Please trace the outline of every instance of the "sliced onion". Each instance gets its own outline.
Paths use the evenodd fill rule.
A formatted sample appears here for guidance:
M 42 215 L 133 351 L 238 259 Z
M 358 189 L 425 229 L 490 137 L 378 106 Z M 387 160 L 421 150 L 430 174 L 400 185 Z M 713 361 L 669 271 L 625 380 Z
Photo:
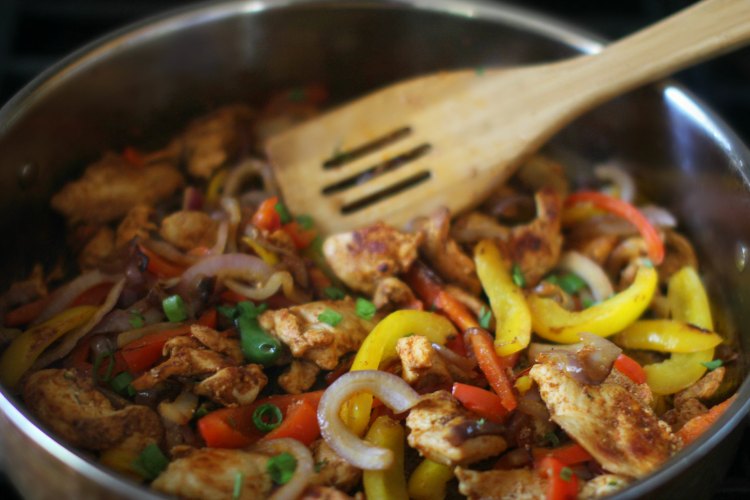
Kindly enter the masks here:
M 171 244 L 165 241 L 159 240 L 143 240 L 141 244 L 158 255 L 175 264 L 182 266 L 191 266 L 200 260 L 201 257 L 188 255 L 179 250 Z
M 286 271 L 277 271 L 271 275 L 265 283 L 258 287 L 252 287 L 244 285 L 233 279 L 228 279 L 224 280 L 224 284 L 231 290 L 253 300 L 264 300 L 270 297 L 276 293 L 281 289 L 286 297 L 292 301 L 299 304 L 310 301 L 310 297 L 298 290 L 295 286 L 294 281 L 290 273 Z
M 178 288 L 187 295 L 196 281 L 202 277 L 211 277 L 219 275 L 226 276 L 239 275 L 260 283 L 265 283 L 272 274 L 272 268 L 256 256 L 239 253 L 226 254 L 206 257 L 187 269 L 182 275 L 178 284 Z
M 306 288 L 309 283 L 309 278 L 305 261 L 295 250 L 279 244 L 275 244 L 262 236 L 257 228 L 250 224 L 245 227 L 245 236 L 251 239 L 257 244 L 267 250 L 280 256 L 284 264 L 292 274 L 295 280 L 301 287 Z
M 393 461 L 393 454 L 390 450 L 368 444 L 353 433 L 341 420 L 340 413 L 343 404 L 355 394 L 363 392 L 369 393 L 376 397 L 396 413 L 401 413 L 415 406 L 420 400 L 419 394 L 398 376 L 378 370 L 351 371 L 343 375 L 327 388 L 322 397 L 318 409 L 318 421 L 322 435 L 328 445 L 349 463 L 363 470 L 382 470 L 388 468 Z
M 226 248 L 228 252 L 232 253 L 237 251 L 237 233 L 238 227 L 241 221 L 241 212 L 239 204 L 236 198 L 228 197 L 221 197 L 220 204 L 229 217 L 228 225 L 228 235 L 226 243 Z
M 73 301 L 86 290 L 105 282 L 114 282 L 121 278 L 117 276 L 106 275 L 97 270 L 93 270 L 83 274 L 57 289 L 51 294 L 50 299 L 46 307 L 36 319 L 30 323 L 30 326 L 35 326 L 51 318 L 60 312 L 68 308 Z
M 163 318 L 164 314 L 162 310 L 155 307 L 148 307 L 144 310 L 138 305 L 146 301 L 142 299 L 141 303 L 132 304 L 128 309 L 121 309 L 113 310 L 104 317 L 91 332 L 93 334 L 122 332 L 133 329 L 131 322 L 133 318 L 133 311 L 137 311 L 141 315 L 143 322 L 143 326 L 151 325 L 157 322 Z
M 616 359 L 623 350 L 607 339 L 591 333 L 580 333 L 582 342 L 565 346 L 532 343 L 529 347 L 529 357 L 539 362 L 548 362 L 553 364 L 579 382 L 590 385 L 599 385 L 609 374 Z
M 617 187 L 620 199 L 629 203 L 633 202 L 635 195 L 635 183 L 631 175 L 622 168 L 612 164 L 604 164 L 594 168 L 594 174 L 598 179 L 611 182 Z
M 460 243 L 474 243 L 482 239 L 490 239 L 507 240 L 510 233 L 509 229 L 501 225 L 493 218 L 479 212 L 472 212 L 459 218 L 452 224 L 451 231 L 451 236 Z
M 550 419 L 549 411 L 547 407 L 541 399 L 537 390 L 530 390 L 518 399 L 518 404 L 517 408 L 519 412 L 523 413 L 532 417 L 542 422 L 548 422 Z
M 229 172 L 224 182 L 223 189 L 224 196 L 237 196 L 242 185 L 248 177 L 254 176 L 258 176 L 262 177 L 264 190 L 267 192 L 266 197 L 274 196 L 278 194 L 274 178 L 270 166 L 266 163 L 254 158 L 250 158 L 243 161 Z
M 117 347 L 121 348 L 134 341 L 157 332 L 174 329 L 181 327 L 184 323 L 163 322 L 152 324 L 141 328 L 124 331 L 117 336 Z
M 34 369 L 40 369 L 65 356 L 72 351 L 80 339 L 87 335 L 102 319 L 104 316 L 110 312 L 117 302 L 125 284 L 125 278 L 121 278 L 110 290 L 103 304 L 97 309 L 89 320 L 82 326 L 65 335 L 55 346 L 41 355 L 34 365 Z
M 577 275 L 586 282 L 595 300 L 600 302 L 610 297 L 614 294 L 613 286 L 605 272 L 595 261 L 578 252 L 573 251 L 569 251 L 562 256 L 558 264 L 559 268 Z
M 646 205 L 638 208 L 641 212 L 649 221 L 653 225 L 657 227 L 670 228 L 676 227 L 677 223 L 676 217 L 668 210 L 662 207 L 654 205 Z
M 451 350 L 446 347 L 436 343 L 432 343 L 432 346 L 439 355 L 449 362 L 453 364 L 463 371 L 470 372 L 476 368 L 476 361 L 467 357 L 464 357 Z
M 216 241 L 214 245 L 209 252 L 210 255 L 219 255 L 223 254 L 227 245 L 228 238 L 229 232 L 229 221 L 221 221 L 218 228 L 217 232 Z
M 165 419 L 177 425 L 187 425 L 191 420 L 198 405 L 198 397 L 188 390 L 184 390 L 172 401 L 163 401 L 158 404 L 158 413 Z
M 296 463 L 296 468 L 294 474 L 290 480 L 273 493 L 269 498 L 271 500 L 296 500 L 302 493 L 309 484 L 315 472 L 315 468 L 313 458 L 309 449 L 304 444 L 294 439 L 286 438 L 258 442 L 252 449 L 252 451 L 257 451 L 267 454 L 277 455 L 286 451 L 295 457 Z

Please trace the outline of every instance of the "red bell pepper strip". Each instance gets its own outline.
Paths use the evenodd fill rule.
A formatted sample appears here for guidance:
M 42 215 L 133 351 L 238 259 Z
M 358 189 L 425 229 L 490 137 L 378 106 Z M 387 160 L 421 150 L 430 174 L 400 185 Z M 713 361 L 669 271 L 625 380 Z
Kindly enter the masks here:
M 625 354 L 620 354 L 614 363 L 614 367 L 637 384 L 642 384 L 647 382 L 647 376 L 645 371 L 640 364 Z
M 317 405 L 314 405 L 309 401 L 303 399 L 291 404 L 284 413 L 284 418 L 280 426 L 263 436 L 262 440 L 268 440 L 282 438 L 293 438 L 303 443 L 308 446 L 320 436 L 320 430 L 317 419 Z
M 559 460 L 550 456 L 545 456 L 538 464 L 537 469 L 540 475 L 548 480 L 547 493 L 546 500 L 573 500 L 577 498 L 579 489 L 577 476 L 564 464 Z
M 280 409 L 285 421 L 293 403 L 304 401 L 317 411 L 317 406 L 324 391 L 318 391 L 297 395 L 283 395 L 273 396 L 256 401 L 249 405 L 232 408 L 225 408 L 214 411 L 203 417 L 197 423 L 198 429 L 207 446 L 218 448 L 240 448 L 248 446 L 264 437 L 263 433 L 255 427 L 252 416 L 256 408 L 264 404 L 270 403 L 275 405 Z M 291 420 L 296 425 L 300 418 L 309 412 L 309 408 L 294 410 L 300 414 Z M 310 434 L 300 434 L 304 438 L 308 438 Z M 314 425 L 319 433 L 317 426 L 317 418 Z M 284 426 L 284 420 L 281 426 L 277 430 Z
M 536 462 L 540 462 L 547 456 L 555 458 L 564 465 L 573 465 L 589 461 L 594 460 L 592 455 L 577 443 L 571 443 L 555 448 L 532 448 L 532 454 Z
M 304 229 L 298 222 L 294 221 L 282 226 L 282 230 L 288 234 L 292 240 L 296 248 L 301 250 L 307 248 L 313 242 L 317 235 L 316 231 L 312 229 Z
M 565 202 L 565 206 L 568 207 L 581 203 L 590 203 L 596 207 L 619 216 L 629 221 L 638 229 L 645 241 L 649 255 L 654 264 L 658 265 L 662 263 L 665 252 L 664 244 L 655 228 L 636 207 L 624 201 L 596 191 L 581 191 L 569 195 Z
M 129 343 L 122 348 L 120 352 L 128 368 L 131 373 L 139 373 L 152 367 L 161 357 L 164 344 L 170 339 L 174 337 L 188 334 L 190 331 L 190 325 L 183 325 L 174 329 L 164 330 L 144 337 Z
M 500 397 L 493 393 L 475 386 L 461 383 L 454 383 L 452 390 L 453 396 L 467 409 L 488 420 L 499 423 L 503 423 L 508 415 L 508 411 L 504 406 Z
M 493 339 L 486 331 L 479 328 L 475 328 L 468 331 L 467 335 L 470 340 L 470 344 L 476 358 L 481 371 L 485 376 L 490 385 L 500 398 L 506 410 L 511 411 L 517 407 L 517 401 L 514 393 L 512 384 L 509 377 L 504 363 L 495 351 Z
M 138 245 L 139 251 L 148 258 L 147 270 L 153 274 L 160 278 L 174 278 L 182 275 L 185 270 L 186 269 L 168 261 L 159 255 L 142 245 Z
M 736 398 L 736 394 L 720 404 L 714 406 L 706 413 L 692 418 L 681 428 L 676 432 L 677 436 L 682 442 L 684 447 L 696 440 L 714 424 L 721 416 L 724 412 L 732 403 Z
M 276 209 L 276 205 L 278 202 L 278 197 L 274 196 L 263 201 L 252 217 L 251 222 L 253 225 L 260 229 L 268 231 L 275 231 L 281 227 L 281 217 Z
M 97 306 L 102 304 L 106 298 L 114 283 L 101 283 L 94 286 L 83 292 L 71 303 L 70 307 L 85 305 L 92 305 Z
M 216 329 L 217 324 L 218 320 L 218 314 L 217 309 L 213 308 L 207 310 L 198 318 L 197 323 L 198 324 L 209 328 Z
M 50 300 L 49 295 L 36 300 L 22 305 L 6 313 L 4 317 L 4 325 L 7 327 L 16 327 L 28 324 L 36 318 L 46 307 Z

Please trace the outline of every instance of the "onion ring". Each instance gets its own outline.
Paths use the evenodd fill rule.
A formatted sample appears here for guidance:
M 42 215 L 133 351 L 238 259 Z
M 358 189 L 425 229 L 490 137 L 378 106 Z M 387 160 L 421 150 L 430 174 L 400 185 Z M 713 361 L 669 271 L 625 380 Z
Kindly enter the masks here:
M 383 470 L 390 466 L 394 458 L 390 450 L 368 444 L 346 427 L 340 416 L 341 406 L 353 395 L 360 392 L 371 393 L 396 413 L 401 413 L 415 406 L 421 399 L 419 394 L 401 378 L 389 373 L 377 370 L 363 370 L 345 373 L 327 388 L 322 397 L 318 409 L 318 420 L 323 438 L 332 449 L 351 464 L 363 470 Z
M 217 255 L 204 258 L 186 270 L 182 275 L 178 284 L 178 289 L 187 295 L 191 287 L 198 278 L 202 277 L 210 277 L 219 275 L 228 276 L 234 275 L 251 276 L 256 282 L 265 283 L 272 274 L 272 270 L 270 266 L 257 257 L 246 254 L 238 253 L 231 253 L 229 254 Z
M 276 455 L 284 452 L 288 452 L 293 455 L 296 461 L 296 468 L 294 474 L 290 480 L 271 495 L 268 500 L 294 500 L 298 498 L 308 485 L 314 474 L 314 463 L 312 455 L 309 449 L 303 444 L 295 439 L 287 438 L 281 438 L 265 441 L 261 441 L 254 446 L 252 450 Z
M 600 302 L 612 296 L 614 293 L 613 287 L 606 273 L 595 261 L 576 251 L 569 251 L 562 256 L 558 264 L 559 268 L 577 275 L 586 282 L 595 300 Z
M 75 299 L 85 291 L 102 283 L 116 281 L 121 277 L 106 275 L 97 270 L 94 270 L 83 274 L 55 290 L 50 296 L 50 300 L 46 307 L 28 326 L 34 326 L 40 324 L 56 315 L 58 313 L 68 308 Z
M 244 285 L 233 279 L 228 279 L 224 280 L 224 284 L 231 290 L 253 300 L 264 300 L 275 294 L 281 289 L 286 297 L 292 301 L 299 304 L 310 301 L 310 298 L 295 287 L 293 278 L 289 272 L 285 271 L 277 271 L 272 274 L 265 283 L 258 287 L 251 287 Z
M 631 204 L 634 199 L 635 195 L 635 183 L 631 175 L 622 168 L 613 164 L 603 164 L 594 168 L 594 174 L 598 179 L 611 182 L 618 188 L 618 198 Z

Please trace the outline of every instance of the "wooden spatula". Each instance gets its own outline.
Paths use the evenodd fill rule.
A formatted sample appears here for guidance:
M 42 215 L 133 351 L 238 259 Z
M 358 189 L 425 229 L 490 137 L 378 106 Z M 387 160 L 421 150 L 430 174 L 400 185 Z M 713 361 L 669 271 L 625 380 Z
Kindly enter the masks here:
M 426 214 L 443 205 L 455 213 L 473 206 L 513 173 L 517 165 L 559 129 L 584 112 L 613 97 L 698 62 L 740 46 L 750 39 L 750 0 L 705 0 L 663 21 L 606 47 L 599 53 L 548 64 L 480 72 L 470 70 L 432 74 L 389 86 L 270 138 L 265 145 L 285 201 L 295 214 L 311 214 L 323 232 L 342 231 L 382 220 L 400 227 L 415 216 Z

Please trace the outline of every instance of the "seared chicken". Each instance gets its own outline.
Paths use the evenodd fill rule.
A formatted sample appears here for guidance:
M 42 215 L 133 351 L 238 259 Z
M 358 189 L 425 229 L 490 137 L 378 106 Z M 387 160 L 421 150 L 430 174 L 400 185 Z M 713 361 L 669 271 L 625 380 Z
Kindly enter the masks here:
M 145 406 L 137 405 L 128 405 L 118 408 L 95 386 L 90 373 L 72 369 L 47 369 L 33 373 L 28 379 L 23 390 L 23 399 L 32 413 L 55 433 L 68 443 L 89 450 L 103 451 L 113 448 L 121 443 L 127 438 L 137 435 L 143 437 L 142 441 L 153 442 L 161 441 L 163 434 L 162 422 L 156 412 Z
M 81 178 L 65 185 L 61 191 L 54 195 L 51 201 L 52 207 L 63 214 L 72 222 L 97 223 L 107 223 L 121 218 L 127 214 L 134 205 L 141 204 L 153 205 L 167 198 L 177 191 L 184 183 L 183 178 L 176 167 L 170 163 L 157 163 L 135 168 L 119 155 L 109 153 L 100 160 L 88 167 Z
M 401 232 L 383 223 L 378 222 L 370 226 L 350 232 L 337 234 L 329 237 L 324 242 L 323 251 L 328 262 L 335 274 L 351 289 L 370 294 L 374 292 L 378 283 L 385 278 L 395 276 L 407 270 L 417 257 L 417 249 L 423 237 L 421 234 L 410 234 Z
M 249 364 L 244 366 L 232 366 L 223 368 L 200 382 L 194 388 L 195 394 L 208 397 L 215 402 L 228 407 L 235 407 L 249 404 L 255 401 L 260 391 L 266 386 L 268 379 L 263 372 L 261 365 Z
M 85 270 L 97 269 L 112 253 L 115 249 L 115 234 L 113 230 L 106 226 L 102 226 L 96 232 L 92 238 L 88 240 L 78 256 L 78 262 L 80 269 Z
M 182 210 L 171 214 L 162 220 L 159 232 L 163 239 L 182 250 L 187 251 L 199 247 L 211 248 L 215 244 L 217 235 L 218 226 L 218 222 L 205 213 L 200 211 Z
M 344 491 L 348 491 L 355 487 L 359 482 L 362 476 L 362 471 L 339 456 L 323 439 L 315 441 L 311 446 L 311 449 L 316 466 L 317 472 L 311 481 L 312 485 L 332 486 Z
M 151 220 L 153 213 L 153 209 L 147 205 L 141 204 L 135 206 L 129 210 L 127 214 L 117 227 L 115 239 L 115 247 L 120 248 L 125 246 L 135 239 L 147 239 L 151 231 L 155 231 L 157 227 Z
M 190 332 L 191 336 L 200 341 L 205 346 L 213 351 L 224 355 L 237 364 L 241 364 L 245 359 L 241 349 L 239 339 L 235 337 L 231 337 L 212 328 L 195 324 L 190 326 Z
M 423 336 L 416 335 L 402 338 L 397 341 L 396 350 L 402 364 L 402 378 L 420 392 L 449 388 L 453 381 L 445 362 L 432 346 L 429 340 Z
M 411 431 L 408 437 L 408 444 L 430 460 L 450 466 L 470 464 L 499 454 L 507 448 L 506 441 L 500 434 L 504 431 L 504 427 L 474 416 L 469 411 L 464 409 L 452 395 L 446 391 L 438 391 L 427 395 L 411 410 L 406 420 L 406 425 Z
M 645 406 L 653 407 L 654 401 L 653 393 L 647 383 L 638 384 L 629 377 L 618 370 L 617 368 L 613 367 L 610 373 L 604 381 L 606 383 L 618 384 L 624 388 L 641 403 Z
M 322 369 L 331 370 L 337 366 L 340 357 L 347 353 L 356 351 L 381 317 L 377 315 L 371 320 L 365 320 L 356 314 L 354 301 L 349 297 L 344 300 L 312 302 L 289 308 L 264 312 L 259 318 L 260 325 L 266 330 L 277 337 L 290 348 L 293 356 L 311 361 Z M 341 315 L 341 321 L 334 326 L 318 318 L 327 310 L 331 310 Z
M 398 308 L 410 308 L 417 304 L 417 299 L 410 287 L 405 283 L 397 278 L 393 277 L 387 277 L 378 282 L 372 296 L 372 300 L 377 309 L 382 309 L 388 305 L 392 305 Z
M 299 394 L 308 390 L 315 382 L 320 369 L 317 365 L 308 361 L 295 359 L 291 363 L 290 367 L 281 374 L 278 378 L 278 383 L 288 394 Z
M 459 492 L 473 500 L 499 500 L 503 499 L 526 500 L 537 500 L 546 499 L 547 479 L 541 477 L 537 471 L 526 469 L 500 470 L 493 470 L 482 472 L 456 467 L 455 474 L 459 482 Z
M 592 499 L 605 497 L 613 494 L 626 487 L 631 482 L 628 478 L 614 474 L 605 474 L 595 477 L 585 483 L 579 493 L 578 500 Z
M 538 385 L 541 396 L 548 408 L 552 419 L 570 436 L 590 453 L 605 470 L 635 478 L 643 477 L 659 467 L 676 451 L 677 442 L 668 425 L 657 418 L 653 411 L 619 384 L 605 382 L 600 385 L 586 385 L 576 381 L 552 364 L 536 363 L 530 371 L 530 376 Z
M 273 483 L 267 472 L 268 455 L 240 450 L 213 448 L 204 448 L 195 450 L 171 462 L 165 471 L 151 483 L 153 488 L 166 494 L 189 499 L 227 499 L 238 498 L 250 500 L 268 497 L 273 487 Z M 239 498 L 233 496 L 238 476 L 242 478 Z

